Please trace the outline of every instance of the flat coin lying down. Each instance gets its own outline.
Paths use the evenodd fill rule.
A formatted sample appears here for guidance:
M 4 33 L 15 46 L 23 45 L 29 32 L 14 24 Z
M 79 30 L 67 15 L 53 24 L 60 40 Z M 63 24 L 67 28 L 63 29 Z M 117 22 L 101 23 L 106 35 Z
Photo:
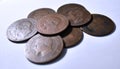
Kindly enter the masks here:
M 87 25 L 82 27 L 81 29 L 85 32 L 91 35 L 96 36 L 103 36 L 107 35 L 111 33 L 115 30 L 115 25 L 113 21 L 109 18 L 106 16 L 99 14 L 92 14 L 93 18 L 93 20 Z
M 27 43 L 25 50 L 26 58 L 32 62 L 37 63 L 46 63 L 51 61 L 60 55 L 63 49 L 63 42 L 61 37 L 60 36 L 46 37 L 39 34 L 36 35 L 30 39 Z
M 64 41 L 65 45 L 65 47 L 72 47 L 76 45 L 77 44 L 82 41 L 83 35 L 83 33 L 80 29 L 80 28 L 71 27 L 67 29 L 62 33 L 61 34 L 61 35 Z M 70 29 L 71 29 L 71 30 L 70 31 Z
M 28 16 L 28 18 L 32 18 L 38 21 L 40 18 L 46 15 L 51 14 L 56 12 L 52 9 L 50 8 L 41 8 L 36 10 L 35 10 L 31 12 Z
M 41 33 L 41 34 L 52 35 L 56 34 L 61 32 L 67 28 L 69 24 L 68 19 L 64 16 L 60 14 L 54 13 L 56 14 L 50 14 L 45 16 L 40 19 L 36 25 L 37 27 L 37 31 Z
M 37 24 L 36 20 L 30 18 L 28 19 L 22 19 L 15 22 L 8 27 L 7 32 L 7 36 L 9 40 L 14 41 L 22 41 L 26 40 L 30 38 L 37 33 L 37 31 L 35 27 L 36 22 Z
M 87 12 L 87 9 L 81 5 L 72 3 L 70 4 L 66 4 L 62 6 L 59 8 L 58 8 L 57 12 L 63 15 L 64 15 L 69 19 L 72 26 L 79 26 L 83 25 L 87 23 L 91 20 L 91 14 L 90 14 L 88 10 Z

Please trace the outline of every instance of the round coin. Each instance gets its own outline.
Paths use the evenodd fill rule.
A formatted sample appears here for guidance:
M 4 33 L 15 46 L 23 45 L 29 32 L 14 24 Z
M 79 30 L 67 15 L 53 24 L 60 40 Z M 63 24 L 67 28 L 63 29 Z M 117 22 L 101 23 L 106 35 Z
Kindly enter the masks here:
M 37 24 L 36 20 L 29 18 L 27 19 L 21 19 L 15 22 L 8 27 L 7 32 L 7 36 L 9 40 L 14 41 L 23 41 L 28 39 L 37 33 L 37 31 L 35 27 L 36 22 Z
M 82 41 L 83 37 L 83 32 L 79 29 L 81 28 L 70 27 L 72 28 L 69 28 L 62 33 L 61 34 L 62 38 L 63 37 L 64 44 L 65 42 L 65 47 L 72 47 L 76 45 L 77 44 Z
M 59 33 L 67 28 L 69 24 L 68 19 L 64 16 L 60 14 L 54 13 L 56 14 L 50 14 L 43 17 L 39 20 L 36 26 L 37 26 L 37 31 L 41 33 L 42 34 L 51 35 Z
M 36 10 L 31 12 L 28 16 L 28 18 L 32 18 L 37 20 L 37 21 L 42 17 L 49 14 L 55 13 L 56 12 L 52 9 L 48 8 L 41 8 Z
M 91 20 L 91 15 L 87 10 L 86 8 L 81 5 L 77 4 L 74 4 L 70 3 L 72 4 L 67 4 L 60 7 L 57 11 L 59 13 L 64 15 L 69 19 L 72 26 L 78 26 L 83 25 L 87 23 Z
M 60 55 L 63 49 L 63 42 L 61 37 L 59 36 L 55 36 L 49 37 L 43 36 L 39 34 L 36 35 L 30 39 L 26 45 L 25 52 L 26 58 L 32 62 L 35 63 L 47 63 L 53 60 Z
M 99 14 L 92 14 L 93 18 L 93 19 L 89 24 L 82 27 L 81 29 L 85 32 L 91 35 L 96 36 L 103 36 L 107 35 L 111 33 L 115 30 L 115 25 L 113 21 L 109 18 L 106 16 Z

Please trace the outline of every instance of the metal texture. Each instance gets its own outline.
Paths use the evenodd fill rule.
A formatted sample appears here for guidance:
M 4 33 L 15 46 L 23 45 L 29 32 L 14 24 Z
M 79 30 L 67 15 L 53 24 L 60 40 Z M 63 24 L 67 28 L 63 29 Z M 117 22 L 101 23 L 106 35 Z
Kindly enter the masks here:
M 22 41 L 26 40 L 30 38 L 37 33 L 37 31 L 35 27 L 36 22 L 37 24 L 36 20 L 30 18 L 28 19 L 22 19 L 15 22 L 8 27 L 7 32 L 7 36 L 9 40 L 14 41 Z
M 88 10 L 87 12 L 87 9 L 81 5 L 77 4 L 73 4 L 75 3 L 71 4 L 73 3 L 69 4 L 66 4 L 60 7 L 57 12 L 64 15 L 69 19 L 72 26 L 79 26 L 83 25 L 87 23 L 91 20 L 91 14 L 90 14 Z
M 92 14 L 93 18 L 93 20 L 87 25 L 82 27 L 81 29 L 85 32 L 91 35 L 96 36 L 103 36 L 107 35 L 111 33 L 115 30 L 115 25 L 113 21 L 109 18 L 106 16 L 99 14 Z
M 38 34 L 36 35 L 29 40 L 26 46 L 25 51 L 25 52 L 27 59 L 31 61 L 31 62 L 38 63 L 46 63 L 51 61 L 61 54 L 61 53 L 63 49 L 63 42 L 61 37 L 59 36 L 48 37 L 40 35 L 41 34 Z
M 69 24 L 68 19 L 64 16 L 60 14 L 55 14 L 57 13 L 53 14 L 50 14 L 43 17 L 39 20 L 36 26 L 37 26 L 37 31 L 43 34 L 50 35 L 56 34 L 59 33 L 67 28 Z

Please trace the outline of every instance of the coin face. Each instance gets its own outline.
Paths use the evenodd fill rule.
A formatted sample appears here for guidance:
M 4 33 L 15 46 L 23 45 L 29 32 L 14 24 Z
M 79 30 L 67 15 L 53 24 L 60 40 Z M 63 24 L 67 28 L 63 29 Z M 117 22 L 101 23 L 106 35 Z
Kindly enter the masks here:
M 72 47 L 76 45 L 77 44 L 82 41 L 83 37 L 83 32 L 79 29 L 81 28 L 70 27 L 72 28 L 69 28 L 65 31 L 63 32 L 61 36 L 62 36 L 65 44 L 65 47 Z
M 56 11 L 59 13 L 64 15 L 69 19 L 72 26 L 78 26 L 83 25 L 87 23 L 91 20 L 91 15 L 87 10 L 86 8 L 81 5 L 75 4 L 67 4 L 62 6 Z
M 54 14 L 50 14 L 43 17 L 39 20 L 36 26 L 37 26 L 37 31 L 43 34 L 50 35 L 56 34 L 59 33 L 67 28 L 68 24 L 69 26 L 68 19 L 66 17 L 60 14 L 55 14 L 57 13 Z
M 26 45 L 25 52 L 26 58 L 32 62 L 37 63 L 46 63 L 51 61 L 57 57 L 58 56 L 59 56 L 63 49 L 63 42 L 61 37 L 59 36 L 46 37 L 39 34 L 36 35 L 30 39 Z
M 7 36 L 9 40 L 14 41 L 23 41 L 28 39 L 34 35 L 35 35 L 37 31 L 35 27 L 36 22 L 37 23 L 34 19 L 28 18 L 30 19 L 22 19 L 15 22 L 8 27 L 7 32 Z
M 28 18 L 34 18 L 32 19 L 38 20 L 42 17 L 49 14 L 55 13 L 56 12 L 52 9 L 48 8 L 41 8 L 36 10 L 31 12 L 28 16 Z
M 109 18 L 103 15 L 99 14 L 92 14 L 93 18 L 93 20 L 87 25 L 81 28 L 83 31 L 91 35 L 96 36 L 103 36 L 107 35 L 111 33 L 115 30 L 115 25 L 113 21 Z

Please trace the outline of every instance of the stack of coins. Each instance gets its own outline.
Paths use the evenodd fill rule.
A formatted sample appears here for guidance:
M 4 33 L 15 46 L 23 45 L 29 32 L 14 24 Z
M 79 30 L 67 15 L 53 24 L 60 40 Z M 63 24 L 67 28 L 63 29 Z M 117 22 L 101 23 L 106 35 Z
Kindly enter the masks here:
M 27 43 L 25 49 L 25 55 L 28 60 L 34 63 L 47 63 L 56 59 L 62 52 L 64 48 L 67 48 L 72 47 L 76 45 L 82 41 L 83 37 L 83 32 L 93 36 L 104 36 L 112 33 L 115 29 L 115 25 L 113 21 L 109 18 L 106 16 L 99 14 L 92 14 L 83 6 L 79 4 L 72 3 L 70 4 L 66 4 L 58 8 L 57 12 L 50 8 L 41 8 L 33 11 L 29 14 L 27 18 L 22 19 L 18 20 L 9 26 L 7 30 L 7 36 L 10 41 L 17 42 L 27 41 Z

